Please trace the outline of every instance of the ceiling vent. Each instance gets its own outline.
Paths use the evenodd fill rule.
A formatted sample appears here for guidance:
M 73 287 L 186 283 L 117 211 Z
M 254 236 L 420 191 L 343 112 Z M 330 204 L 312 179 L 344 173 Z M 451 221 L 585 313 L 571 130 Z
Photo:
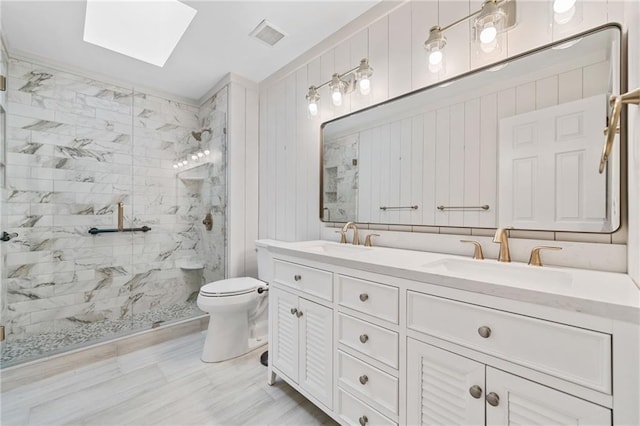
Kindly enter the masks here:
M 249 35 L 272 47 L 287 35 L 281 31 L 271 23 L 265 19 L 257 25 L 257 26 Z

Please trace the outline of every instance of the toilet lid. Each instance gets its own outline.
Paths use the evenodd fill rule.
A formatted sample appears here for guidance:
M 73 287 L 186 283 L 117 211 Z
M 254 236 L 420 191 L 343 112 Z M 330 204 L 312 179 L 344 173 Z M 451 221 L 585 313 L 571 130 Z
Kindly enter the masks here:
M 206 284 L 201 288 L 200 293 L 202 296 L 215 297 L 239 295 L 249 293 L 256 290 L 261 282 L 251 277 L 243 277 L 239 278 L 227 279 Z

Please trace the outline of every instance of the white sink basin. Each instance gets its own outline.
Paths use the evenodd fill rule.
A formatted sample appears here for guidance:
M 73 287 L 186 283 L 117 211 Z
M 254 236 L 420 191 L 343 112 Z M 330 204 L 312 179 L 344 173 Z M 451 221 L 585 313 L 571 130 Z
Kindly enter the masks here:
M 305 251 L 336 256 L 348 256 L 359 255 L 364 253 L 368 253 L 372 249 L 362 246 L 358 246 L 350 244 L 339 244 L 327 242 L 328 243 L 322 243 L 315 245 L 306 246 L 302 248 Z
M 538 288 L 549 285 L 558 286 L 566 286 L 571 285 L 573 280 L 571 274 L 566 272 L 542 267 L 537 267 L 521 264 L 505 263 L 489 260 L 470 260 L 454 258 L 447 258 L 425 264 L 421 267 L 430 272 L 446 275 L 450 275 L 461 278 L 512 285 L 517 285 Z

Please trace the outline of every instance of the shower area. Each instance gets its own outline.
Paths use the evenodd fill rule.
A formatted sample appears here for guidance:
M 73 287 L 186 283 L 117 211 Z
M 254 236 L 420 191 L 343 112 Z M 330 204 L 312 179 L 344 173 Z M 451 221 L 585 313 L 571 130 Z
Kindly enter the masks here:
M 0 296 L 5 339 L 2 343 L 2 368 L 204 315 L 195 304 L 201 284 L 225 278 L 226 250 L 226 153 L 227 91 L 226 87 L 199 105 L 146 93 L 22 59 L 9 58 L 2 52 L 3 75 L 7 75 L 7 90 L 1 94 L 0 214 L 2 286 Z M 119 203 L 122 203 L 123 228 L 151 228 L 146 232 L 118 232 Z

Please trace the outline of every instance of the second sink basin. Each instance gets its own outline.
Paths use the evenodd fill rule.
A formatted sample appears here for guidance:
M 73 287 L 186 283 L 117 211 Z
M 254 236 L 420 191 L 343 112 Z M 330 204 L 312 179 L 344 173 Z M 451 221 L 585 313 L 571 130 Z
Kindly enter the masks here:
M 505 284 L 532 287 L 539 287 L 547 285 L 572 285 L 572 276 L 567 272 L 546 268 L 537 267 L 521 264 L 505 263 L 489 260 L 472 260 L 453 258 L 447 258 L 425 264 L 421 267 L 430 272 L 455 276 L 460 278 Z

